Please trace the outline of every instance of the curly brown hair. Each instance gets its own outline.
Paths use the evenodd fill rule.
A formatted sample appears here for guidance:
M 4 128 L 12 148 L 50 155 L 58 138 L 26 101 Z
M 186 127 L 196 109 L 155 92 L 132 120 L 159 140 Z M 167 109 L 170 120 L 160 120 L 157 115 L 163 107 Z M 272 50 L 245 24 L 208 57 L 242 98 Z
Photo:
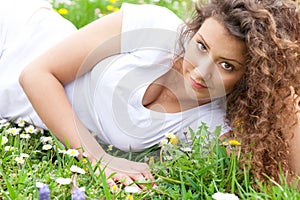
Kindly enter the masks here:
M 279 171 L 287 172 L 292 175 L 289 159 L 289 140 L 293 135 L 291 128 L 297 123 L 296 112 L 290 97 L 291 93 L 289 87 L 292 85 L 299 94 L 300 88 L 300 15 L 298 5 L 294 2 L 290 0 L 211 0 L 207 5 L 199 2 L 196 6 L 196 12 L 183 31 L 181 38 L 182 45 L 196 33 L 207 18 L 212 17 L 224 25 L 232 35 L 246 44 L 247 50 L 246 61 L 245 65 L 246 69 L 245 73 L 241 80 L 237 83 L 234 89 L 227 97 L 227 122 L 232 127 L 233 133 L 242 143 L 242 148 L 243 158 L 240 163 L 250 162 L 251 170 L 255 177 L 262 181 L 268 180 L 265 175 L 279 181 Z

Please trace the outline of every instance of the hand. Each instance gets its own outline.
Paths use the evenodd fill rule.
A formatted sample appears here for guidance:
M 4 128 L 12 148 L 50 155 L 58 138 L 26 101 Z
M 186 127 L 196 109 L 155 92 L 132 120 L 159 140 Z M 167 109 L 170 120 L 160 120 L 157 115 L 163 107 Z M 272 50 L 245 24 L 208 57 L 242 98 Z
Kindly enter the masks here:
M 106 177 L 109 177 L 112 173 L 116 172 L 116 174 L 111 177 L 111 178 L 107 180 L 108 185 L 111 187 L 117 183 L 120 183 L 126 186 L 130 185 L 138 188 L 138 190 L 143 189 L 145 186 L 142 185 L 137 182 L 145 182 L 149 181 L 154 182 L 154 178 L 151 173 L 149 167 L 146 163 L 135 162 L 131 161 L 121 158 L 111 156 L 107 154 L 106 153 L 105 158 L 100 164 L 101 167 L 103 171 L 104 170 Z

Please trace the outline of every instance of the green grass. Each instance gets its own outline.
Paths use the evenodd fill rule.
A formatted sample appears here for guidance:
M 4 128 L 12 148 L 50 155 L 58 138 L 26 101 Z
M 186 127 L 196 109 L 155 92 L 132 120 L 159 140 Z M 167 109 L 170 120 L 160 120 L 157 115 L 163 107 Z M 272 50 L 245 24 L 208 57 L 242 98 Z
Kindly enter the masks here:
M 218 137 L 220 131 L 217 127 L 215 133 L 209 133 L 206 126 L 202 123 L 198 130 L 190 130 L 193 140 L 192 144 L 173 145 L 169 143 L 161 147 L 155 146 L 141 153 L 123 152 L 115 149 L 107 151 L 113 155 L 120 156 L 132 160 L 149 163 L 158 187 L 154 188 L 149 184 L 145 184 L 146 188 L 142 193 L 129 194 L 124 191 L 124 187 L 120 184 L 115 191 L 109 189 L 104 175 L 98 165 L 93 166 L 84 158 L 78 159 L 65 152 L 69 149 L 61 145 L 55 137 L 49 132 L 44 132 L 28 133 L 29 124 L 22 126 L 13 122 L 9 123 L 1 121 L 0 126 L 0 199 L 38 199 L 38 189 L 35 183 L 40 182 L 48 185 L 51 192 L 51 199 L 71 199 L 72 184 L 62 185 L 56 182 L 57 178 L 72 178 L 77 185 L 85 188 L 86 199 L 130 199 L 128 195 L 133 195 L 133 199 L 212 199 L 212 195 L 217 192 L 236 194 L 241 199 L 300 199 L 300 194 L 295 187 L 291 187 L 283 180 L 281 185 L 272 181 L 267 185 L 262 184 L 255 180 L 247 170 L 238 168 L 239 154 L 227 156 L 226 147 L 220 144 Z M 53 2 L 55 9 L 66 8 L 68 13 L 63 16 L 69 19 L 78 27 L 82 27 L 87 23 L 99 17 L 94 12 L 98 7 L 103 15 L 110 13 L 106 6 L 111 5 L 117 8 L 121 5 L 121 1 L 112 2 L 100 0 L 74 0 L 72 5 L 58 4 Z M 184 5 L 179 1 L 181 8 L 173 9 L 174 1 L 158 1 L 158 5 L 165 6 L 175 11 L 181 18 L 184 14 L 183 9 Z M 84 170 L 86 174 L 75 174 L 70 169 L 74 164 Z M 52 148 L 47 150 L 43 149 L 47 146 Z M 137 2 L 132 0 L 127 2 Z M 208 135 L 213 136 L 208 139 Z
M 96 19 L 102 16 L 113 12 L 118 10 L 121 6 L 123 2 L 141 4 L 142 2 L 147 3 L 155 4 L 161 6 L 167 7 L 175 13 L 182 18 L 185 16 L 186 10 L 188 10 L 191 5 L 191 0 L 129 0 L 125 1 L 117 0 L 71 0 L 71 5 L 67 3 L 61 3 L 63 0 L 52 0 L 54 8 L 64 17 L 74 23 L 78 29 L 79 28 Z M 68 0 L 65 0 L 65 2 L 68 2 Z
M 128 159 L 149 163 L 158 187 L 154 188 L 148 183 L 145 190 L 139 194 L 133 194 L 134 199 L 212 199 L 212 195 L 217 192 L 232 193 L 237 195 L 241 199 L 300 199 L 300 194 L 296 189 L 285 184 L 279 185 L 278 183 L 266 185 L 260 183 L 250 176 L 247 170 L 239 169 L 238 164 L 239 154 L 235 155 L 227 156 L 226 147 L 220 144 L 218 137 L 220 130 L 218 127 L 214 133 L 209 133 L 204 123 L 196 131 L 190 130 L 193 139 L 193 143 L 188 145 L 184 143 L 177 145 L 169 143 L 164 145 L 163 147 L 155 146 L 140 154 L 127 153 L 116 150 L 108 150 L 112 155 L 121 156 Z M 15 123 L 11 122 L 6 124 L 2 123 L 0 131 L 1 138 L 0 155 L 1 153 L 0 166 L 0 196 L 4 199 L 38 199 L 38 189 L 35 183 L 40 182 L 49 185 L 52 199 L 71 199 L 72 184 L 62 185 L 56 182 L 56 178 L 76 178 L 76 184 L 80 187 L 84 187 L 87 199 L 125 199 L 129 194 L 124 191 L 124 187 L 120 184 L 115 191 L 110 190 L 105 182 L 106 178 L 104 174 L 98 166 L 93 166 L 84 158 L 78 159 L 68 154 L 64 148 L 52 134 L 48 132 L 26 133 L 26 129 L 29 125 L 22 127 Z M 72 165 L 76 165 L 87 172 L 84 174 L 76 174 L 70 170 Z M 23 157 L 24 163 L 17 162 L 16 158 L 21 156 L 28 155 Z M 50 144 L 52 149 L 43 150 L 43 146 Z M 25 134 L 31 135 L 29 139 L 24 139 Z M 14 127 L 21 130 L 13 133 Z M 13 150 L 8 150 L 8 146 L 13 147 Z M 258 186 L 259 190 L 253 188 L 254 185 Z M 214 136 L 208 139 L 208 135 Z M 94 172 L 100 170 L 100 174 Z M 40 139 L 44 137 L 44 142 Z

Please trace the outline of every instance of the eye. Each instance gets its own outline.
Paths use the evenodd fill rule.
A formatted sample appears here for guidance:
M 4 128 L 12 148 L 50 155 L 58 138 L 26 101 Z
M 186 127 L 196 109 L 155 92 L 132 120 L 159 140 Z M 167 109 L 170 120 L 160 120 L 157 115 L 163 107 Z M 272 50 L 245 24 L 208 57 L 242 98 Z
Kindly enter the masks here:
M 207 52 L 207 48 L 206 47 L 201 41 L 197 41 L 197 45 L 198 49 L 202 52 Z
M 233 71 L 234 70 L 234 66 L 226 62 L 222 62 L 221 65 L 222 68 L 227 71 Z

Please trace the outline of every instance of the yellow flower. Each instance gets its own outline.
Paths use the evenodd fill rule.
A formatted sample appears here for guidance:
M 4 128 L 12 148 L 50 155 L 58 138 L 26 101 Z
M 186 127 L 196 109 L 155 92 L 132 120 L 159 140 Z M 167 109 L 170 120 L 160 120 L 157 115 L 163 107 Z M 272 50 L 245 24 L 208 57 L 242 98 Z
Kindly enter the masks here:
M 65 8 L 60 8 L 57 12 L 62 15 L 64 15 L 68 14 L 68 10 Z
M 86 158 L 82 158 L 84 159 L 81 159 L 81 162 L 85 164 L 88 162 Z
M 113 10 L 113 12 L 116 12 L 120 10 L 118 7 L 115 7 Z
M 129 194 L 126 196 L 126 200 L 133 200 L 133 198 L 134 200 L 133 195 Z
M 235 140 L 229 140 L 229 144 L 232 146 L 240 146 L 241 144 L 239 141 Z
M 118 190 L 118 189 L 117 185 L 113 185 L 111 188 L 112 193 L 116 193 Z
M 117 2 L 117 0 L 109 0 L 109 2 L 113 4 Z
M 113 145 L 109 145 L 108 148 L 109 151 L 112 151 L 113 149 Z
M 106 6 L 106 8 L 109 12 L 110 11 L 114 10 L 114 6 L 113 5 L 110 5 Z
M 177 145 L 178 143 L 178 138 L 175 134 L 171 133 L 167 133 L 166 136 L 171 144 Z
M 154 163 L 155 161 L 154 157 L 152 155 L 149 159 L 149 163 Z
M 170 138 L 170 143 L 176 145 L 178 144 L 178 138 L 175 134 L 174 137 Z

